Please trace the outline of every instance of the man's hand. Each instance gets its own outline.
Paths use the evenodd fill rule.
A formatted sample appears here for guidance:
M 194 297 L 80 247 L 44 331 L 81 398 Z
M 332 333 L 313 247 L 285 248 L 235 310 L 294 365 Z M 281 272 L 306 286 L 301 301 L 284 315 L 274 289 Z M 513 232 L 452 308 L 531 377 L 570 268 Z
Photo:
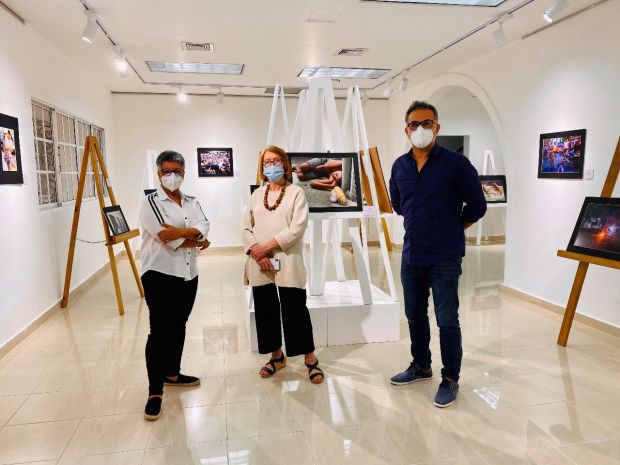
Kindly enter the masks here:
M 467 222 L 463 221 L 463 228 L 466 229 L 467 229 L 473 225 L 474 223 Z
M 267 257 L 266 257 L 256 261 L 261 271 L 265 272 L 270 271 L 275 271 L 275 269 L 272 264 L 269 258 Z
M 158 237 L 161 242 L 167 243 L 183 237 L 185 233 L 185 228 L 178 228 L 168 224 L 162 222 L 162 226 L 166 229 L 164 229 L 158 233 Z

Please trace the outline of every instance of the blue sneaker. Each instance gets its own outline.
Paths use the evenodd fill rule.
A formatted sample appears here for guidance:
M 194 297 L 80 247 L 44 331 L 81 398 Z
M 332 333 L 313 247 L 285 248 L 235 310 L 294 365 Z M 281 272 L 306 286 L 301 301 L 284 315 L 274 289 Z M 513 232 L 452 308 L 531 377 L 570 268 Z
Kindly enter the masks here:
M 408 368 L 402 372 L 396 375 L 391 378 L 391 384 L 396 385 L 404 385 L 412 383 L 417 381 L 431 379 L 432 377 L 432 370 L 430 367 L 425 369 L 421 368 L 413 361 Z
M 449 379 L 444 378 L 441 383 L 438 390 L 434 401 L 434 405 L 440 408 L 444 408 L 449 406 L 453 404 L 456 400 L 459 388 L 458 383 Z

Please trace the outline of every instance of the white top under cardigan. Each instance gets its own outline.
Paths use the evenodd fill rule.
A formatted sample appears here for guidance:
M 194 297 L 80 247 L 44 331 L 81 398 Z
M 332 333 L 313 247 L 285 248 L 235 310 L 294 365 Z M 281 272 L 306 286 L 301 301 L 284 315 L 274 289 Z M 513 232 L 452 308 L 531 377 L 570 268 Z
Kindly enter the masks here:
M 280 205 L 273 211 L 267 210 L 264 206 L 264 197 L 266 186 L 256 189 L 250 199 L 246 213 L 242 231 L 243 237 L 243 244 L 246 254 L 253 245 L 267 242 L 275 238 L 280 247 L 273 252 L 273 257 L 280 260 L 280 272 L 262 272 L 255 260 L 248 256 L 245 266 L 245 274 L 244 279 L 245 285 L 260 286 L 274 283 L 280 287 L 305 288 L 307 278 L 303 258 L 303 237 L 307 226 L 309 210 L 304 191 L 298 186 L 291 184 L 287 184 L 285 194 Z M 270 191 L 268 195 L 269 206 L 274 206 L 280 191 Z
M 209 222 L 203 212 L 197 199 L 181 193 L 181 206 L 169 198 L 161 186 L 156 191 L 146 196 L 141 206 L 140 213 L 140 222 L 142 229 L 142 242 L 141 253 L 142 275 L 150 270 L 182 278 L 187 281 L 194 279 L 198 274 L 196 260 L 197 252 L 196 248 L 179 248 L 186 239 L 180 238 L 166 244 L 159 240 L 158 233 L 165 228 L 160 224 L 164 223 L 181 228 L 197 228 L 201 234 L 197 240 L 205 240 L 209 230 Z

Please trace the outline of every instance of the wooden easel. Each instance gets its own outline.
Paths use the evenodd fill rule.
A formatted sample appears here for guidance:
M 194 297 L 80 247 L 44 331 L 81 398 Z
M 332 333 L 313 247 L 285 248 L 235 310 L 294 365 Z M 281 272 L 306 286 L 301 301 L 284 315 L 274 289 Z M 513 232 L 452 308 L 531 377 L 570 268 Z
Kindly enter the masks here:
M 130 246 L 128 241 L 133 238 L 139 236 L 139 230 L 135 229 L 116 236 L 111 236 L 103 211 L 105 204 L 104 194 L 100 176 L 100 170 L 107 188 L 112 206 L 117 205 L 113 191 L 109 181 L 108 175 L 98 141 L 95 136 L 86 136 L 80 171 L 77 195 L 75 207 L 68 255 L 63 297 L 61 303 L 61 308 L 66 308 L 68 304 L 74 254 L 84 188 L 89 160 L 93 169 L 95 181 L 105 237 L 105 244 L 108 250 L 110 265 L 112 273 L 118 306 L 119 315 L 124 315 L 124 309 L 113 245 L 124 243 L 140 295 L 144 298 L 144 292 Z
M 562 250 L 558 250 L 557 256 L 579 261 L 579 263 L 571 291 L 558 338 L 557 344 L 564 347 L 567 345 L 568 338 L 587 272 L 590 264 L 620 269 L 620 262 L 612 260 Z M 620 138 L 619 138 L 607 177 L 600 197 L 611 197 L 620 173 Z
M 392 214 L 393 210 L 390 201 L 377 147 L 370 147 L 369 152 L 371 165 L 373 172 L 374 181 L 378 196 L 378 204 L 379 214 Z M 373 206 L 371 191 L 368 176 L 366 172 L 365 166 L 362 162 L 361 167 L 361 179 L 363 194 L 368 206 Z M 386 220 L 382 215 L 381 218 L 381 223 L 388 251 L 392 252 L 392 245 Z M 360 156 L 364 156 L 364 151 L 360 150 Z M 362 234 L 362 225 L 360 225 L 360 234 Z

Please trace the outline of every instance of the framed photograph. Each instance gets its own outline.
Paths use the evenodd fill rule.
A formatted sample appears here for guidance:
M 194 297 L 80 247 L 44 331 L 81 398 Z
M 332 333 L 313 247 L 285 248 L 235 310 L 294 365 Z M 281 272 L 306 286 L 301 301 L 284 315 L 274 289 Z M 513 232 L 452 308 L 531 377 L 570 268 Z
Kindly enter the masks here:
M 609 259 L 620 261 L 620 198 L 586 197 L 567 249 L 569 251 Z
M 233 153 L 232 148 L 197 148 L 199 177 L 233 177 Z
M 104 207 L 103 210 L 110 232 L 112 236 L 116 236 L 128 232 L 130 230 L 120 206 L 116 205 L 117 206 Z
M 359 159 L 357 153 L 288 153 L 289 159 L 292 166 L 292 183 L 301 187 L 305 192 L 310 212 L 340 212 L 363 211 L 363 205 L 360 178 Z
M 507 187 L 505 175 L 481 175 L 479 178 L 484 196 L 487 203 L 507 203 Z
M 582 179 L 583 177 L 586 136 L 586 129 L 581 129 L 562 132 L 540 134 L 539 150 L 538 173 L 538 178 Z
M 0 114 L 0 184 L 23 184 L 23 177 L 19 137 L 18 119 L 4 114 Z

